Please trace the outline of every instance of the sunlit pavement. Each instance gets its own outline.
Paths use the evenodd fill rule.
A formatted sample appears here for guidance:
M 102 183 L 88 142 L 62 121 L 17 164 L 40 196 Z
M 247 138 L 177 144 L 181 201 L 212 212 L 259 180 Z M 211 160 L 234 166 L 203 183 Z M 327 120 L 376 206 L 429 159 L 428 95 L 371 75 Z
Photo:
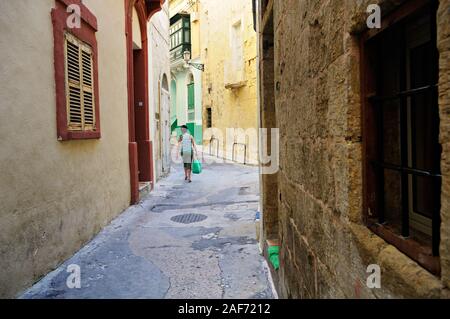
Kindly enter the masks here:
M 258 168 L 233 164 L 204 164 L 202 174 L 193 176 L 193 183 L 185 183 L 181 164 L 175 164 L 169 177 L 157 183 L 154 191 L 138 205 L 131 207 L 108 226 L 91 242 L 26 292 L 21 298 L 228 298 L 273 298 L 267 267 L 259 251 L 256 239 L 255 216 L 258 206 Z M 79 265 L 81 273 L 81 288 L 68 288 L 67 280 L 71 274 L 67 270 L 69 265 Z

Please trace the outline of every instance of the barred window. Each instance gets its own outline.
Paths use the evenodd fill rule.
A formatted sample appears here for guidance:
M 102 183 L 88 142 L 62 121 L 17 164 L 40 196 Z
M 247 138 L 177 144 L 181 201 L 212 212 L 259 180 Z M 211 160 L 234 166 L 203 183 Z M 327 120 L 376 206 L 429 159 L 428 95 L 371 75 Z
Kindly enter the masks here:
M 440 232 L 440 204 L 442 177 L 440 164 L 442 148 L 439 142 L 439 129 L 438 84 L 439 70 L 436 29 L 437 1 L 421 1 L 422 7 L 410 12 L 401 11 L 406 7 L 401 7 L 389 17 L 383 19 L 396 22 L 375 34 L 370 30 L 363 38 L 362 46 L 363 54 L 363 76 L 364 80 L 363 127 L 365 162 L 365 207 L 368 224 L 375 232 L 433 273 L 438 274 L 440 270 L 439 254 Z

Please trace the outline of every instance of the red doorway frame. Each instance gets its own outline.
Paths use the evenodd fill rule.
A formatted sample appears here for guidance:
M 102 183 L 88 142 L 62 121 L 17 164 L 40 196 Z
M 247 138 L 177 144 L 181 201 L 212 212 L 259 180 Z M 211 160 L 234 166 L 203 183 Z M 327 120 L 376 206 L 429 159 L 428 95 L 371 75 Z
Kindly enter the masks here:
M 147 23 L 153 14 L 159 11 L 165 0 L 125 0 L 125 27 L 127 58 L 128 119 L 129 137 L 129 144 L 128 148 L 129 154 L 130 182 L 131 196 L 130 201 L 132 205 L 139 201 L 139 181 L 151 182 L 153 190 L 154 176 L 152 146 L 152 142 L 150 138 L 149 121 L 148 68 L 148 48 Z M 134 73 L 135 66 L 132 35 L 133 15 L 133 8 L 135 8 L 138 16 L 141 34 L 142 44 L 142 51 L 139 55 L 139 60 L 135 62 L 139 67 L 140 72 L 136 74 Z M 143 105 L 137 107 L 135 101 L 135 92 L 139 95 L 139 99 L 142 99 Z M 134 84 L 139 83 L 139 88 Z

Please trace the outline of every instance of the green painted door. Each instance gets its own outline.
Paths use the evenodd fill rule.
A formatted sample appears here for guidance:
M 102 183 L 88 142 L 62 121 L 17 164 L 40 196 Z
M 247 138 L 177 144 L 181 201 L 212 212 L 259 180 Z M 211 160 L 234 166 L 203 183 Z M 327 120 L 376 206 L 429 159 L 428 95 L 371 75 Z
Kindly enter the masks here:
M 195 121 L 195 98 L 194 83 L 192 83 L 188 85 L 188 114 L 187 125 L 191 135 L 195 137 L 194 123 Z
M 195 96 L 194 89 L 194 85 L 193 83 L 188 85 L 188 110 L 191 110 L 195 108 Z

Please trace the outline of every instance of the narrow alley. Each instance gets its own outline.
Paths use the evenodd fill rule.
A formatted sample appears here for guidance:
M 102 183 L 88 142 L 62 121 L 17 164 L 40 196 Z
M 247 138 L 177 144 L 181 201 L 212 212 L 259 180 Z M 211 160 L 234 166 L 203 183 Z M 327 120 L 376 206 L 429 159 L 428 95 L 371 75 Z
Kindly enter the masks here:
M 224 0 L 0 0 L 0 265 L 0 299 L 153 299 L 149 304 L 175 299 L 184 306 L 208 299 L 203 306 L 236 304 L 234 315 L 240 313 L 239 300 L 253 299 L 259 314 L 265 313 L 262 303 L 279 304 L 286 299 L 450 299 L 450 0 Z
M 267 299 L 273 297 L 266 264 L 259 251 L 256 239 L 255 214 L 258 208 L 258 168 L 234 164 L 223 164 L 213 163 L 205 166 L 204 171 L 189 184 L 183 181 L 182 167 L 173 166 L 171 175 L 157 184 L 155 191 L 137 205 L 133 206 L 117 218 L 89 243 L 71 258 L 23 294 L 22 298 L 134 298 L 207 299 L 212 298 Z M 66 283 L 69 274 L 67 270 L 69 265 L 80 265 L 81 289 L 69 289 Z

